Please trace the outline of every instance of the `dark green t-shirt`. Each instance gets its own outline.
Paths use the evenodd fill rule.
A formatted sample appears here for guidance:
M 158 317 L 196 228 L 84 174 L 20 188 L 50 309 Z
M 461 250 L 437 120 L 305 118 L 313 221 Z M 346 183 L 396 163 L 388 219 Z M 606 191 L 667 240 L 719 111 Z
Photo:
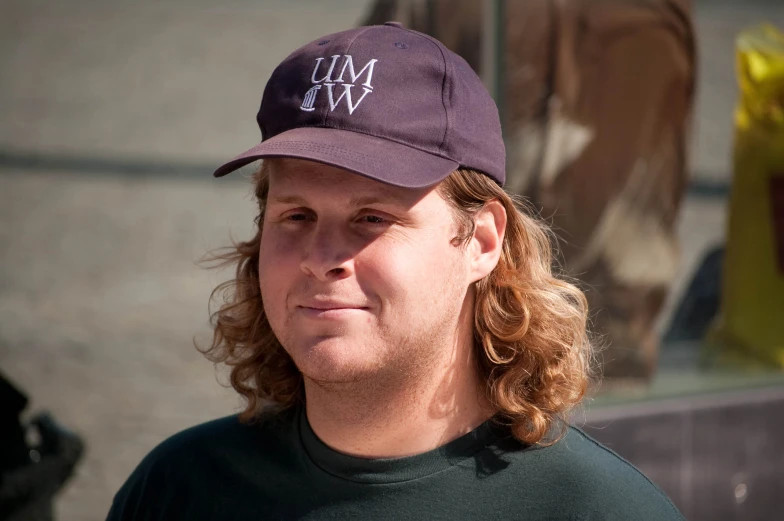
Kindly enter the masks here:
M 608 520 L 663 521 L 684 519 L 666 496 L 634 467 L 572 426 L 563 439 L 551 447 L 525 447 L 513 439 L 506 429 L 489 422 L 440 448 L 420 455 L 397 459 L 363 459 L 334 452 L 314 435 L 303 412 L 295 410 L 247 426 L 233 416 L 197 426 L 175 435 L 154 449 L 141 463 L 116 495 L 107 520 L 222 520 L 335 519 L 404 520 L 491 520 Z

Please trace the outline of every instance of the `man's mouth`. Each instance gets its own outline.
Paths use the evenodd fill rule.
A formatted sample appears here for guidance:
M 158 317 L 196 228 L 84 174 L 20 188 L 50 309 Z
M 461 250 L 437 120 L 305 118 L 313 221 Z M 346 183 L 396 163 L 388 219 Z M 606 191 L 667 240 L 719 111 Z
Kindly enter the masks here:
M 354 302 L 341 301 L 337 300 L 317 299 L 300 302 L 295 308 L 308 317 L 324 319 L 333 318 L 341 318 L 369 308 Z

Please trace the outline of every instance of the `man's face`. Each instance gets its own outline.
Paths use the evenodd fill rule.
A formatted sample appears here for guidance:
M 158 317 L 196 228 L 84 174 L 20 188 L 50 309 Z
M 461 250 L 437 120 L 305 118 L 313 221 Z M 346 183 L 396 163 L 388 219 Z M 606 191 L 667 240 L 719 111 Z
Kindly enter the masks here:
M 278 339 L 307 378 L 324 383 L 354 382 L 378 377 L 409 378 L 427 371 L 432 363 L 437 363 L 457 340 L 458 323 L 470 282 L 465 251 L 451 240 L 459 234 L 452 210 L 435 189 L 410 189 L 391 186 L 333 167 L 303 160 L 281 159 L 271 161 L 269 192 L 260 248 L 259 267 L 260 287 L 267 317 Z

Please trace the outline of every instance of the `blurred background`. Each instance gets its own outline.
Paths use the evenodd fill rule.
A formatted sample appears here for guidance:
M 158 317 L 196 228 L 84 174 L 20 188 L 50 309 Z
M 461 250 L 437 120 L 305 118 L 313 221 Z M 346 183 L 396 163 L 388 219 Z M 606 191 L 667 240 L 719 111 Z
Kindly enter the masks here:
M 115 492 L 145 453 L 165 438 L 183 428 L 236 411 L 241 402 L 220 383 L 225 379 L 193 347 L 210 339 L 207 307 L 210 290 L 231 273 L 201 269 L 195 262 L 207 252 L 251 233 L 255 212 L 246 173 L 215 181 L 210 175 L 214 166 L 259 142 L 255 116 L 265 83 L 275 65 L 293 50 L 319 36 L 358 25 L 381 3 L 368 0 L 226 0 L 219 4 L 205 0 L 72 0 L 0 0 L 0 371 L 30 398 L 26 413 L 49 409 L 61 423 L 80 434 L 87 446 L 82 460 L 54 503 L 57 520 L 103 520 Z M 735 38 L 742 29 L 766 21 L 784 29 L 784 1 L 698 0 L 692 5 L 696 87 L 680 209 L 672 215 L 680 252 L 661 310 L 653 317 L 656 336 L 663 335 L 706 251 L 725 241 L 730 184 L 732 179 L 733 111 L 739 96 L 735 70 Z M 781 383 L 777 373 L 750 374 L 685 372 L 695 357 L 663 346 L 656 376 L 646 375 L 644 385 L 610 393 L 602 428 L 623 417 L 623 405 L 630 400 L 678 399 L 747 382 Z M 689 518 L 699 518 L 690 487 L 681 475 L 668 490 Z M 753 491 L 736 472 L 724 487 L 735 506 L 753 498 Z M 725 519 L 758 519 L 737 506 Z M 772 486 L 784 488 L 780 472 Z M 767 457 L 781 463 L 781 451 Z

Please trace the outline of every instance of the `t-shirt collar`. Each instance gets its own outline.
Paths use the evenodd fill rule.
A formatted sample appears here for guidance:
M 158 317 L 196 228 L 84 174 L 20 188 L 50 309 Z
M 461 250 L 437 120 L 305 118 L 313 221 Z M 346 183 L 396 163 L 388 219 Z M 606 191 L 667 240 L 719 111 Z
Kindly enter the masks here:
M 316 436 L 309 423 L 303 406 L 299 412 L 297 421 L 301 442 L 312 463 L 322 471 L 335 477 L 359 483 L 393 483 L 413 480 L 437 473 L 453 467 L 478 453 L 499 439 L 499 427 L 489 420 L 470 432 L 436 449 L 410 457 L 371 459 L 357 457 L 340 453 L 329 447 Z

